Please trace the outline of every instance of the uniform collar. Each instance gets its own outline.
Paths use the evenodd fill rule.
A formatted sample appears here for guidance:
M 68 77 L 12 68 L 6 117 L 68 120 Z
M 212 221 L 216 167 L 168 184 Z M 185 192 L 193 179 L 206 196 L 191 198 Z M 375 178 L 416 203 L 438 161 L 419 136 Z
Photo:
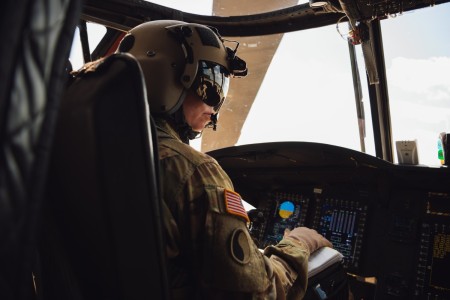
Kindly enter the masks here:
M 157 118 L 159 119 L 155 119 L 156 126 L 158 130 L 158 138 L 173 138 L 181 142 L 182 142 L 178 134 L 175 129 L 171 126 L 167 120 Z

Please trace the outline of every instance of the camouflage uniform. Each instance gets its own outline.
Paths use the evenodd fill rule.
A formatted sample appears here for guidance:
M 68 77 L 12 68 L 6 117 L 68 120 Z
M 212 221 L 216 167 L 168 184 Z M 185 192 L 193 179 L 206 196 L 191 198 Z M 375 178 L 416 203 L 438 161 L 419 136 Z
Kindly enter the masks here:
M 169 260 L 169 269 L 170 285 L 173 299 L 301 299 L 305 292 L 307 281 L 307 261 L 309 254 L 306 246 L 290 239 L 284 239 L 277 245 L 266 248 L 264 256 L 252 241 L 247 229 L 246 222 L 248 218 L 243 208 L 239 195 L 233 192 L 233 186 L 229 177 L 212 157 L 197 151 L 188 145 L 182 143 L 177 134 L 166 121 L 157 119 L 157 124 L 164 204 L 164 215 L 167 238 L 167 249 Z M 231 207 L 237 196 L 239 206 Z

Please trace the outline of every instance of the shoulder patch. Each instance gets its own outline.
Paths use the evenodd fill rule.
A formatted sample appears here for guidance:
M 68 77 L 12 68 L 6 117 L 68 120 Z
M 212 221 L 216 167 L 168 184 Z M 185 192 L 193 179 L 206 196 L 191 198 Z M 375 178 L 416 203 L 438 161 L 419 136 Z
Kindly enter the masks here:
M 242 203 L 242 200 L 239 194 L 235 192 L 225 189 L 224 192 L 225 206 L 228 213 L 241 217 L 242 217 L 248 222 L 250 222 L 249 218 L 245 209 Z
M 233 231 L 230 241 L 230 252 L 233 259 L 237 262 L 241 264 L 247 264 L 250 260 L 251 255 L 250 254 L 250 242 L 249 238 L 241 228 L 238 228 Z

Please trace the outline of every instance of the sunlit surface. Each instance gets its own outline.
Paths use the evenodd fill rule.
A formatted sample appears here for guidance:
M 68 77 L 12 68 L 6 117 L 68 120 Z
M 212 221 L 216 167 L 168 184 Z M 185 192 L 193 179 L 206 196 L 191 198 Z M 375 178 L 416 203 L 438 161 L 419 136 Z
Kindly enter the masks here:
M 287 141 L 304 141 L 326 143 L 354 149 L 360 151 L 358 124 L 350 63 L 348 44 L 338 33 L 334 25 L 321 28 L 285 34 L 265 77 L 242 131 L 238 144 L 246 144 L 258 142 Z M 366 114 L 370 114 L 370 109 L 366 108 Z M 374 149 L 367 152 L 374 153 Z
M 242 114 L 240 121 L 244 125 L 239 130 L 236 145 L 281 141 L 301 141 L 325 143 L 340 146 L 375 155 L 375 151 L 365 67 L 360 45 L 355 48 L 362 86 L 365 123 L 362 147 L 357 116 L 348 42 L 341 35 L 346 32 L 347 22 L 335 25 L 284 34 L 265 74 L 260 87 L 248 85 L 238 88 L 231 82 L 229 103 L 224 105 L 219 122 L 225 122 L 227 114 L 238 115 L 239 110 L 248 109 L 248 115 Z M 450 4 L 443 4 L 437 9 L 430 7 L 381 21 L 391 114 L 394 154 L 394 161 L 397 162 L 395 140 L 418 140 L 419 163 L 425 165 L 439 165 L 437 154 L 437 139 L 440 132 L 450 132 L 450 41 L 447 37 L 450 26 Z M 219 14 L 220 7 L 228 2 L 204 0 L 194 2 L 161 0 L 153 2 L 187 12 L 206 15 Z M 105 31 L 105 27 L 88 23 L 89 40 L 91 51 L 95 48 Z M 71 58 L 74 70 L 80 68 L 83 63 L 81 47 L 76 33 Z M 246 56 L 261 51 L 264 45 L 263 37 L 253 37 L 253 44 L 242 43 L 240 50 L 246 49 Z M 253 102 L 243 98 L 244 89 L 253 90 L 256 96 Z M 192 147 L 204 151 L 201 138 L 191 142 Z M 254 76 L 258 62 L 253 62 L 249 67 L 249 74 L 246 79 Z M 213 140 L 224 139 L 224 131 L 214 133 Z M 279 1 L 280 8 L 292 5 L 292 1 Z M 227 105 L 233 101 L 238 104 L 233 110 Z M 229 143 L 222 146 L 233 146 L 235 142 Z
M 221 0 L 197 0 L 193 1 L 179 0 L 151 0 L 150 2 L 164 6 L 169 7 L 185 12 L 195 14 L 203 15 L 226 16 L 230 15 L 229 11 L 234 11 L 233 15 L 247 15 L 268 12 L 274 10 L 290 7 L 299 3 L 306 3 L 309 1 L 299 0 L 301 1 L 289 0 L 279 0 L 275 1 L 269 0 L 258 0 L 258 2 L 251 1 Z M 246 10 L 241 9 L 245 5 Z
M 70 56 L 70 61 L 72 65 L 73 70 L 77 70 L 81 68 L 84 64 L 83 53 L 81 44 L 80 40 L 80 36 L 78 28 L 76 28 L 73 41 L 72 48 Z M 93 23 L 87 23 L 88 36 L 89 46 L 90 51 L 92 52 L 106 33 L 106 29 L 104 26 Z
M 383 35 L 392 123 L 394 141 L 405 140 L 417 140 L 418 145 L 419 163 L 426 165 L 440 165 L 437 154 L 437 141 L 440 132 L 450 132 L 450 41 L 447 36 L 450 28 L 450 4 L 443 4 L 436 7 L 427 8 L 386 20 L 382 24 Z

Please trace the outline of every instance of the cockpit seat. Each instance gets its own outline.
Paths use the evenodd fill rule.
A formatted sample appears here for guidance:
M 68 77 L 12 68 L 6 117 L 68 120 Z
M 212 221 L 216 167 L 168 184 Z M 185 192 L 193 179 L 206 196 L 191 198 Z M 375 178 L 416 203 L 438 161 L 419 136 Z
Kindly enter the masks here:
M 76 74 L 68 86 L 61 103 L 50 164 L 43 223 L 43 235 L 39 253 L 42 272 L 40 280 L 42 299 L 128 299 L 168 299 L 164 249 L 159 198 L 157 141 L 146 98 L 146 91 L 139 63 L 129 54 L 114 54 L 106 58 L 89 64 Z

